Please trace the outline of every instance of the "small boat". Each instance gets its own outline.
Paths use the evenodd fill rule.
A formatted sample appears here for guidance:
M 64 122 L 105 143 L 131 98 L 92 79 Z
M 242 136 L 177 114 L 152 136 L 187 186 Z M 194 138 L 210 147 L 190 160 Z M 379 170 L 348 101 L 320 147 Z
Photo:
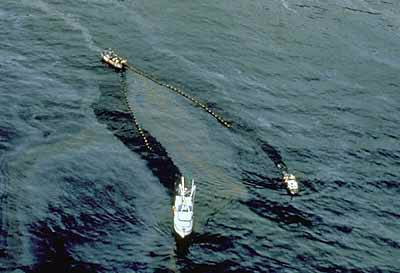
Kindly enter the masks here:
M 116 69 L 120 70 L 124 70 L 126 68 L 127 64 L 127 59 L 122 58 L 117 55 L 112 49 L 105 49 L 101 54 L 102 61 L 115 68 Z
M 299 186 L 295 176 L 292 174 L 287 173 L 285 172 L 283 176 L 283 182 L 285 185 L 288 191 L 291 195 L 295 195 L 298 194 L 299 190 Z
M 190 191 L 185 185 L 185 180 L 183 176 L 181 178 L 181 182 L 178 186 L 177 192 L 176 193 L 175 200 L 173 208 L 174 220 L 174 230 L 182 239 L 191 234 L 193 227 L 193 209 L 195 193 L 196 189 L 196 185 L 194 185 L 194 181 L 192 179 Z

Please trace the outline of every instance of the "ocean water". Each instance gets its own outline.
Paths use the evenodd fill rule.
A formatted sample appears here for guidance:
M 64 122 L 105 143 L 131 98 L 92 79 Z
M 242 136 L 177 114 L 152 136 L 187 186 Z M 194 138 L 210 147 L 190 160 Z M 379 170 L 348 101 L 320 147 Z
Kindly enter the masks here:
M 184 1 L 100 0 L 2 0 L 0 4 L 0 226 L 0 272 L 400 272 L 400 95 L 400 2 L 363 0 Z M 171 207 L 175 180 L 182 174 L 197 181 L 194 231 L 188 242 L 181 242 L 173 235 Z M 131 71 L 118 73 L 99 62 L 101 49 L 112 47 L 132 64 L 161 81 L 178 87 L 199 100 L 233 125 L 227 129 L 190 101 Z M 285 192 L 277 164 L 284 164 L 300 181 L 300 195 L 292 198 Z M 133 119 L 138 121 L 153 149 L 148 151 Z M 134 111 L 129 112 L 125 97 Z

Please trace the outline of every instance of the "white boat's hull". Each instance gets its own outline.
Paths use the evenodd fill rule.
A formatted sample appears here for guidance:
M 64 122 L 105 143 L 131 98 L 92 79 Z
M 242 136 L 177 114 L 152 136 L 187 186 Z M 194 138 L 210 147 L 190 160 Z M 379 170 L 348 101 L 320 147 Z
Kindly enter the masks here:
M 295 176 L 291 174 L 285 172 L 283 177 L 283 181 L 286 187 L 289 194 L 294 195 L 298 194 L 299 190 L 299 186 Z
M 119 69 L 123 69 L 125 67 L 120 63 L 118 63 L 114 62 L 108 58 L 104 56 L 102 56 L 102 60 L 106 63 L 114 67 L 115 68 Z
M 116 69 L 123 70 L 126 68 L 127 64 L 127 60 L 122 58 L 118 56 L 110 49 L 106 50 L 101 53 L 101 57 L 102 61 L 115 68 Z
M 174 218 L 174 230 L 179 237 L 183 239 L 191 234 L 193 229 L 193 205 L 194 197 L 196 186 L 194 185 L 194 181 L 192 181 L 192 186 L 191 191 L 185 188 L 184 183 L 184 178 L 182 177 L 181 185 L 180 183 L 177 194 L 175 198 L 173 210 Z
M 182 238 L 186 237 L 192 233 L 193 225 L 193 215 L 189 218 L 185 219 L 184 216 L 175 210 L 174 211 L 174 229 L 177 234 Z M 175 204 L 177 208 L 180 202 L 179 197 L 177 197 Z

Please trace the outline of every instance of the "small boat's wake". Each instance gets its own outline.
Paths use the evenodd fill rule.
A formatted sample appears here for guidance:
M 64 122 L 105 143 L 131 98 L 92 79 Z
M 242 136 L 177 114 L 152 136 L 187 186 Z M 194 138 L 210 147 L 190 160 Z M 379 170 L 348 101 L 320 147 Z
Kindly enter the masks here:
M 287 2 L 286 0 L 281 0 L 281 2 L 284 8 L 287 9 L 287 10 L 292 12 L 297 13 L 297 11 L 291 8 Z
M 60 11 L 59 11 L 52 7 L 48 4 L 42 1 L 30 1 L 24 0 L 23 3 L 27 5 L 36 7 L 38 8 L 49 15 L 57 17 L 62 19 L 65 23 L 67 25 L 80 32 L 81 32 L 82 35 L 87 44 L 88 48 L 93 51 L 99 52 L 102 50 L 94 43 L 93 38 L 88 29 L 79 23 L 78 19 L 69 14 L 66 14 Z

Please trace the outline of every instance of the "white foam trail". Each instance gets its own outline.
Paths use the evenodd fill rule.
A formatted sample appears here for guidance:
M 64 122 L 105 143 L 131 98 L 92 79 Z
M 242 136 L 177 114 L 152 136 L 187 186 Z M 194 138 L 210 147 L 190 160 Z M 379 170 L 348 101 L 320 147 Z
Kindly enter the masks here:
M 281 0 L 282 5 L 286 8 L 284 9 L 286 9 L 292 12 L 297 13 L 294 9 L 290 8 L 286 0 Z
M 102 51 L 101 50 L 94 42 L 92 37 L 88 29 L 80 24 L 78 20 L 71 15 L 67 15 L 62 12 L 58 11 L 50 6 L 46 3 L 42 1 L 31 1 L 23 0 L 23 4 L 36 7 L 50 15 L 58 17 L 64 20 L 65 23 L 69 26 L 76 30 L 80 31 L 84 39 L 87 43 L 87 47 L 91 50 L 98 52 Z
M 380 12 L 372 8 L 371 7 L 368 3 L 362 0 L 357 1 L 364 7 L 361 8 L 366 9 L 370 12 L 373 12 L 378 13 Z

